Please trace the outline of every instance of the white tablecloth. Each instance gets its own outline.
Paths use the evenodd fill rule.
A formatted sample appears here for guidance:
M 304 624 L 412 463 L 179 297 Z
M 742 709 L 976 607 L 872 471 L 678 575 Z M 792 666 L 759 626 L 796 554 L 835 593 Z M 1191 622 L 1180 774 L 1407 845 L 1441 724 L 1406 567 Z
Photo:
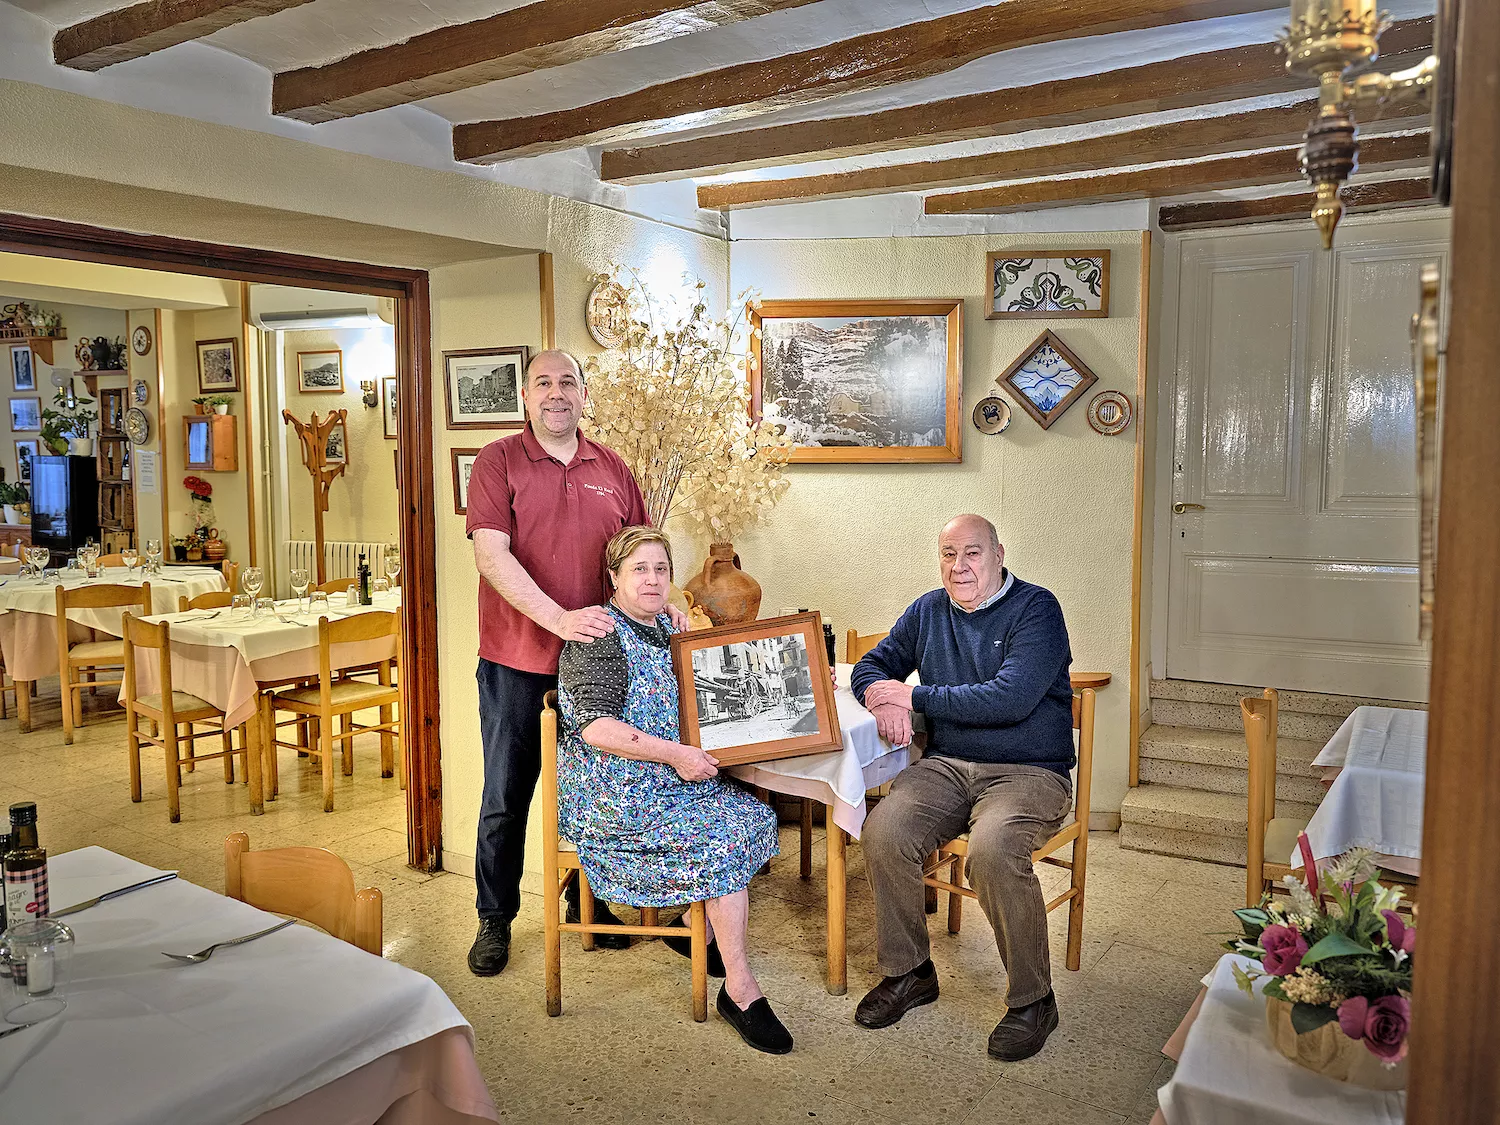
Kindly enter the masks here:
M 775 792 L 811 797 L 832 806 L 834 822 L 857 840 L 866 814 L 865 791 L 891 780 L 918 755 L 908 747 L 895 748 L 879 737 L 875 717 L 859 703 L 848 688 L 851 664 L 836 665 L 839 685 L 835 696 L 843 745 L 843 750 L 734 767 L 729 772 L 747 782 Z
M 1158 1100 L 1168 1125 L 1397 1125 L 1404 1120 L 1406 1093 L 1374 1091 L 1320 1076 L 1282 1057 L 1271 1044 L 1265 1025 L 1264 1001 L 1259 992 L 1249 997 L 1236 986 L 1230 967 L 1237 962 L 1244 968 L 1254 963 L 1231 954 L 1219 960 L 1199 1013 L 1192 1026 L 1172 1080 L 1158 1091 Z
M 186 613 L 162 613 L 147 619 L 153 622 L 168 621 L 173 643 L 237 649 L 247 664 L 307 648 L 316 649 L 318 644 L 318 616 L 327 616 L 332 620 L 372 612 L 399 612 L 401 608 L 400 588 L 374 597 L 372 606 L 348 606 L 342 595 L 331 599 L 331 607 L 316 614 L 298 612 L 296 600 L 277 602 L 275 615 L 252 616 L 245 610 L 193 611 Z
M 139 587 L 148 580 L 151 584 L 153 608 L 159 614 L 177 609 L 179 596 L 195 597 L 201 594 L 226 589 L 223 576 L 216 568 L 172 567 L 158 575 L 146 576 L 142 567 L 131 570 L 121 567 L 100 569 L 98 578 L 73 577 L 77 572 L 60 571 L 58 578 L 33 578 L 9 577 L 0 582 L 0 611 L 22 612 L 55 616 L 57 585 L 73 590 L 87 586 L 114 585 Z M 100 609 L 75 609 L 68 612 L 69 620 L 116 636 L 120 634 L 121 609 L 116 606 Z
M 1316 859 L 1326 859 L 1358 846 L 1374 850 L 1381 865 L 1408 874 L 1419 874 L 1424 800 L 1427 711 L 1366 706 L 1355 709 L 1312 763 L 1334 773 L 1333 782 L 1308 825 L 1307 834 Z M 1290 859 L 1295 868 L 1303 865 L 1299 852 Z
M 391 1053 L 455 1027 L 473 1038 L 467 1023 L 439 987 L 428 978 L 301 925 L 222 952 L 203 964 L 181 965 L 162 956 L 160 951 L 188 952 L 274 924 L 276 917 L 178 879 L 121 897 L 66 919 L 76 934 L 73 980 L 65 1013 L 0 1040 L 0 1121 L 76 1125 L 240 1125 Z M 155 870 L 95 846 L 51 858 L 51 901 L 58 908 L 152 876 Z M 474 1116 L 492 1117 L 494 1110 L 475 1105 Z

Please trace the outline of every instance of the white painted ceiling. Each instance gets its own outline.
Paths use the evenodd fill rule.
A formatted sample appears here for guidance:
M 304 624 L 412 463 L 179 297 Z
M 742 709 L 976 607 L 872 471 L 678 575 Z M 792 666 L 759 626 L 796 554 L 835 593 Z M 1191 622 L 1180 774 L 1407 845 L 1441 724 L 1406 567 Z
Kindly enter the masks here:
M 690 182 L 626 188 L 597 181 L 597 149 L 585 148 L 481 168 L 454 164 L 446 147 L 448 123 L 523 116 L 579 106 L 688 75 L 816 47 L 854 36 L 984 6 L 993 0 L 830 0 L 527 74 L 352 119 L 312 127 L 269 116 L 269 76 L 520 6 L 521 0 L 316 0 L 93 75 L 62 71 L 37 55 L 55 30 L 122 5 L 120 0 L 9 0 L 9 7 L 36 16 L 24 46 L 28 77 L 96 96 L 298 137 L 314 143 L 497 179 L 717 231 L 719 218 L 696 210 Z M 987 56 L 947 73 L 756 116 L 753 120 L 693 129 L 689 120 L 674 123 L 671 139 L 794 121 L 841 116 L 1151 62 L 1181 55 L 1272 40 L 1286 24 L 1287 12 L 1280 10 L 1026 47 Z M 1203 110 L 1185 110 L 1071 127 L 737 173 L 720 179 L 768 178 L 843 170 L 1054 143 L 1204 114 Z M 1436 0 L 1388 0 L 1386 6 L 1397 19 L 1433 14 Z M 935 232 L 958 229 L 955 220 L 934 218 L 925 225 Z M 238 56 L 245 66 L 212 65 L 212 54 Z M 1281 97 L 1233 103 L 1238 110 L 1289 100 Z M 640 132 L 659 141 L 669 127 L 649 123 Z M 765 210 L 785 214 L 818 204 L 793 204 Z M 7 27 L 0 4 L 0 41 Z M 921 196 L 906 193 L 904 207 Z M 761 215 L 757 231 L 773 216 Z

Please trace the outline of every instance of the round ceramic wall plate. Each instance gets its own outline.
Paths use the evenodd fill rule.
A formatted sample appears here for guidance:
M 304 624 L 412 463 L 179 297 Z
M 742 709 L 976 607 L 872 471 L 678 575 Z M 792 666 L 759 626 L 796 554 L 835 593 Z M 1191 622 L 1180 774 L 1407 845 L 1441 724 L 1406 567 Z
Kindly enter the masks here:
M 133 399 L 136 405 L 143 406 L 147 404 L 149 400 L 149 386 L 145 380 L 136 380 L 133 385 Z
M 151 330 L 143 325 L 138 325 L 134 330 L 131 337 L 133 350 L 137 356 L 146 356 L 151 350 L 153 340 Z
M 591 336 L 600 347 L 614 350 L 624 343 L 629 319 L 629 296 L 624 287 L 611 280 L 605 280 L 596 285 L 588 297 L 585 313 L 586 325 Z
M 1132 409 L 1129 398 L 1119 391 L 1108 390 L 1095 395 L 1090 401 L 1087 408 L 1087 416 L 1090 426 L 1098 433 L 1109 436 L 1118 434 L 1127 428 L 1131 421 Z
M 1010 424 L 1012 416 L 1009 404 L 1004 400 L 995 396 L 989 396 L 979 401 L 975 406 L 972 417 L 975 427 L 981 432 L 988 435 L 995 435 L 1003 432 Z
M 133 443 L 138 445 L 148 443 L 150 436 L 150 426 L 149 417 L 146 412 L 138 407 L 133 407 L 126 411 L 124 419 L 124 428 L 127 435 Z

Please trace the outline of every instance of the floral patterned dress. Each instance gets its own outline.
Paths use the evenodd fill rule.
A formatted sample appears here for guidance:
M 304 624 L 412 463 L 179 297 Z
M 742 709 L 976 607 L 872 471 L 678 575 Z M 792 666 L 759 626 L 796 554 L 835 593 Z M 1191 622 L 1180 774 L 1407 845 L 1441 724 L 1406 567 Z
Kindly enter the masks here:
M 582 726 L 611 710 L 588 705 L 602 683 L 605 697 L 623 684 L 623 706 L 612 716 L 649 735 L 673 741 L 679 738 L 678 688 L 670 657 L 668 620 L 663 614 L 654 629 L 637 624 L 612 605 L 607 607 L 617 621 L 613 635 L 589 645 L 567 644 L 560 665 L 561 725 L 558 762 L 559 821 L 563 835 L 575 844 L 592 892 L 606 901 L 633 906 L 672 906 L 730 894 L 748 885 L 753 874 L 778 851 L 776 817 L 770 808 L 722 777 L 689 783 L 664 763 L 629 759 L 591 747 L 581 737 Z

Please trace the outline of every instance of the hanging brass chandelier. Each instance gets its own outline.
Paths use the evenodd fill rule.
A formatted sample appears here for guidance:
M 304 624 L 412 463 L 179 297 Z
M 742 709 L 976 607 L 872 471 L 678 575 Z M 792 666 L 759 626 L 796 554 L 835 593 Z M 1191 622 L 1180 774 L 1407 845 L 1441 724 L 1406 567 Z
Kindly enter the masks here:
M 1377 10 L 1377 0 L 1291 0 L 1289 25 L 1281 39 L 1289 71 L 1314 77 L 1319 82 L 1319 110 L 1307 128 L 1300 156 L 1303 173 L 1317 193 L 1312 216 L 1321 233 L 1323 249 L 1331 249 L 1334 232 L 1344 210 L 1338 192 L 1358 165 L 1358 140 L 1353 111 L 1364 106 L 1376 106 L 1397 93 L 1414 92 L 1428 97 L 1438 69 L 1437 56 L 1429 56 L 1413 67 L 1394 73 L 1365 72 L 1347 79 L 1348 70 L 1375 62 L 1379 55 L 1378 37 L 1390 21 Z

